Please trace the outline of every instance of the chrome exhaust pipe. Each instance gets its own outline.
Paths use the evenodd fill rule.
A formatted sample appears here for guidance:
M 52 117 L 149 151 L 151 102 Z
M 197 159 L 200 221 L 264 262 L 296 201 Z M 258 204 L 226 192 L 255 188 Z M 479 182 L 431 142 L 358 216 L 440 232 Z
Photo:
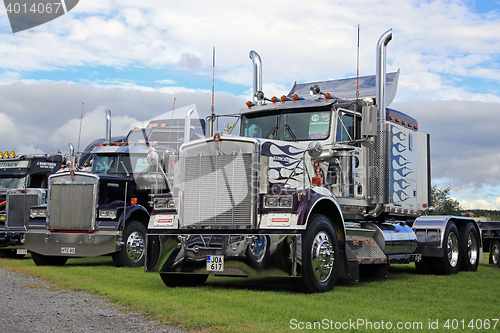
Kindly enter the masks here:
M 376 102 L 378 106 L 379 112 L 379 117 L 378 122 L 381 124 L 386 121 L 385 91 L 386 87 L 386 47 L 388 43 L 392 40 L 392 29 L 388 29 L 380 38 L 377 45 L 376 72 Z
M 112 111 L 108 110 L 106 112 L 106 129 L 105 144 L 110 145 L 111 143 L 111 112 Z
M 184 137 L 184 143 L 185 143 L 189 142 L 190 134 L 191 122 L 190 124 L 191 116 L 194 111 L 194 106 L 190 108 L 186 114 L 185 120 Z
M 256 98 L 257 94 L 262 92 L 262 63 L 261 59 L 259 55 L 256 51 L 252 50 L 251 50 L 249 54 L 250 59 L 253 61 L 253 98 L 258 105 L 262 105 L 262 99 L 260 99 Z

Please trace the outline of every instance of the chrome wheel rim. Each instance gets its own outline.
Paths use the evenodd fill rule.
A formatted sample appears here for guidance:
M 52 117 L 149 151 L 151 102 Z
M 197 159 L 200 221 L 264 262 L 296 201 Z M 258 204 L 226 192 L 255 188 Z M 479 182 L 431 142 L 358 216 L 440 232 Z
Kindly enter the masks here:
M 313 271 L 316 278 L 319 282 L 323 282 L 327 280 L 330 276 L 332 272 L 335 262 L 335 254 L 331 242 L 330 237 L 324 232 L 319 232 L 315 237 L 312 245 L 311 254 L 311 259 Z
M 458 263 L 459 252 L 457 235 L 453 232 L 449 234 L 447 244 L 447 253 L 449 262 L 451 267 L 456 267 Z
M 497 265 L 499 263 L 500 253 L 500 249 L 498 245 L 498 244 L 495 243 L 493 246 L 492 251 L 492 260 L 494 265 Z
M 471 265 L 475 265 L 478 257 L 478 250 L 477 241 L 475 236 L 472 232 L 468 234 L 467 246 L 467 250 L 469 261 Z
M 129 235 L 129 236 L 126 243 L 126 249 L 127 255 L 132 262 L 136 262 L 138 261 L 143 257 L 144 253 L 145 244 L 144 240 L 142 236 L 139 232 L 135 231 Z
M 258 262 L 262 261 L 266 252 L 267 246 L 267 240 L 265 236 L 258 236 L 253 239 L 249 247 L 250 251 L 250 253 L 254 259 Z

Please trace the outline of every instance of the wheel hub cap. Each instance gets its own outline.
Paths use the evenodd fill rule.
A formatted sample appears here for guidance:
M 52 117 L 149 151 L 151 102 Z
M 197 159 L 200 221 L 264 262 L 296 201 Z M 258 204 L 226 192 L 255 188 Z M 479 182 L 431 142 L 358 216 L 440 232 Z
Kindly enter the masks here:
M 311 260 L 314 273 L 319 282 L 323 282 L 327 280 L 330 276 L 335 263 L 334 252 L 329 236 L 323 232 L 319 232 L 316 236 L 313 242 L 311 253 Z
M 447 250 L 448 258 L 449 262 L 452 267 L 456 267 L 458 263 L 458 258 L 459 254 L 458 243 L 457 235 L 454 233 L 450 233 L 448 237 L 447 246 Z
M 141 234 L 139 232 L 135 231 L 129 235 L 129 236 L 126 243 L 126 249 L 128 257 L 133 261 L 136 262 L 140 260 L 144 254 L 145 243 L 143 238 Z
M 470 264 L 475 265 L 476 261 L 478 257 L 478 248 L 476 240 L 476 238 L 473 233 L 469 233 L 468 241 L 467 245 L 468 249 L 468 256 Z

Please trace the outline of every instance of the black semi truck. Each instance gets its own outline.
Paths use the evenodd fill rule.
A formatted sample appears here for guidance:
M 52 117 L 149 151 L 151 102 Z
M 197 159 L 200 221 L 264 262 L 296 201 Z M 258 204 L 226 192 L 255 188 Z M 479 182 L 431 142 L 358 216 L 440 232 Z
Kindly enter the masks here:
M 48 183 L 48 177 L 59 170 L 64 162 L 64 158 L 60 153 L 52 154 L 26 155 L 18 155 L 13 151 L 10 152 L 0 152 L 0 255 L 10 257 L 19 258 L 24 256 L 28 252 L 24 246 L 24 237 L 26 229 L 26 223 L 29 217 L 30 207 L 32 206 L 44 204 L 46 200 Z

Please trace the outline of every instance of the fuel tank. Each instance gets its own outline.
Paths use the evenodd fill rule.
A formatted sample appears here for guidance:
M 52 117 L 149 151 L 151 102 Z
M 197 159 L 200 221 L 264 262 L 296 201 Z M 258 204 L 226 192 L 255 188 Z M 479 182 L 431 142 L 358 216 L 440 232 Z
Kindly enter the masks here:
M 417 247 L 417 239 L 415 233 L 409 226 L 395 223 L 367 223 L 362 226 L 368 229 L 375 230 L 374 239 L 386 255 L 405 254 L 410 254 L 414 253 Z

